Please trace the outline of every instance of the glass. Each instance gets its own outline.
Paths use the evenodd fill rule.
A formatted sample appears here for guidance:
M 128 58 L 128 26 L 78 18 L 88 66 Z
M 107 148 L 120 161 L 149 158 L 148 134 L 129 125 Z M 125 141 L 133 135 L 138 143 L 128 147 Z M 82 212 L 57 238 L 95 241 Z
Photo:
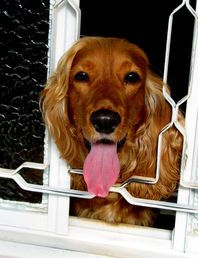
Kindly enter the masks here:
M 25 161 L 38 162 L 43 162 L 44 136 L 44 126 L 39 108 L 39 94 L 42 89 L 47 77 L 47 65 L 49 18 L 49 0 L 36 0 L 32 1 L 26 0 L 15 0 L 11 1 L 1 0 L 0 7 L 0 15 L 1 19 L 0 26 L 0 167 L 5 168 L 15 169 Z M 0 198 L 10 200 L 32 202 L 41 202 L 42 195 L 23 191 L 15 183 L 10 180 L 0 178 Z M 23 174 L 26 180 L 33 183 L 42 184 L 43 179 L 43 175 L 37 171 L 29 171 Z

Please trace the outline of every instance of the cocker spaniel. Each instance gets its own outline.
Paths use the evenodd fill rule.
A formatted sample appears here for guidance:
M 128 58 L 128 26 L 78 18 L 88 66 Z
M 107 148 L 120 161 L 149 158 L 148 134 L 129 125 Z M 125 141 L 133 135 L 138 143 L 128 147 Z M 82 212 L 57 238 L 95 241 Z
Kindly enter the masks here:
M 155 177 L 157 144 L 158 136 L 163 127 L 171 121 L 171 110 L 162 93 L 162 80 L 150 70 L 147 56 L 142 49 L 126 40 L 114 38 L 90 37 L 85 37 L 76 42 L 68 52 L 64 54 L 60 60 L 57 68 L 42 92 L 42 109 L 46 123 L 57 145 L 62 157 L 74 168 L 83 168 L 83 175 L 71 174 L 72 188 L 82 190 L 87 190 L 97 196 L 91 200 L 79 199 L 73 199 L 71 205 L 71 214 L 79 216 L 102 220 L 113 223 L 126 223 L 140 225 L 152 225 L 156 214 L 152 209 L 145 207 L 132 206 L 118 193 L 109 192 L 110 187 L 117 182 L 123 182 L 133 176 Z M 182 149 L 182 137 L 173 125 L 163 136 L 160 169 L 160 178 L 155 185 L 147 184 L 133 183 L 127 186 L 127 190 L 135 197 L 159 200 L 169 198 L 177 186 L 179 175 L 180 158 Z M 182 124 L 183 118 L 180 112 L 179 120 Z

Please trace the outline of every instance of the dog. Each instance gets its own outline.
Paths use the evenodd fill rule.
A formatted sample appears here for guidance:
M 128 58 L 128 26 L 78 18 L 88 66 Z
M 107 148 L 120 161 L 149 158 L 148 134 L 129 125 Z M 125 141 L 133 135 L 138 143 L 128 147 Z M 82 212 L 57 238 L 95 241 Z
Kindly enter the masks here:
M 79 40 L 62 56 L 54 73 L 48 80 L 44 89 L 41 94 L 42 110 L 45 121 L 51 134 L 54 139 L 63 159 L 65 159 L 71 167 L 84 169 L 83 175 L 71 174 L 71 185 L 72 189 L 86 190 L 95 195 L 93 199 L 89 200 L 73 198 L 71 204 L 71 214 L 76 216 L 102 220 L 111 223 L 123 223 L 148 226 L 152 226 L 155 220 L 156 212 L 149 208 L 130 205 L 119 193 L 109 192 L 110 187 L 116 183 L 120 183 L 134 176 L 155 177 L 156 169 L 157 142 L 159 133 L 171 120 L 171 108 L 162 94 L 162 79 L 149 68 L 148 58 L 144 51 L 136 45 L 124 39 L 96 37 L 84 37 Z M 135 197 L 155 200 L 168 199 L 178 186 L 181 153 L 182 149 L 182 136 L 174 126 L 173 126 L 163 134 L 160 167 L 160 177 L 156 184 L 132 183 L 126 187 L 130 194 Z M 182 125 L 184 121 L 183 115 L 179 112 L 179 121 Z M 169 87 L 165 86 L 168 93 Z

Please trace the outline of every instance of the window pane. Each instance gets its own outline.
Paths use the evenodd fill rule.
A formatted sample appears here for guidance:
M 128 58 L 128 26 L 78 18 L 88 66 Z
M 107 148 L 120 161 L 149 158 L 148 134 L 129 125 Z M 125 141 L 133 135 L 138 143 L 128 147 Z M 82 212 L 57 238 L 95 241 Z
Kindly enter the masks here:
M 14 169 L 21 165 L 24 161 L 39 162 L 43 162 L 43 151 L 44 127 L 39 109 L 38 98 L 41 90 L 46 80 L 47 72 L 48 31 L 49 27 L 49 0 L 36 0 L 32 1 L 26 0 L 15 0 L 11 1 L 1 0 L 0 7 L 0 15 L 1 19 L 0 26 L 0 167 Z M 36 202 L 40 202 L 42 195 L 23 191 L 11 180 L 4 179 L 0 179 L 0 198 L 21 201 Z M 24 174 L 28 177 L 27 181 L 39 184 L 42 183 L 42 173 L 37 171 L 29 171 Z

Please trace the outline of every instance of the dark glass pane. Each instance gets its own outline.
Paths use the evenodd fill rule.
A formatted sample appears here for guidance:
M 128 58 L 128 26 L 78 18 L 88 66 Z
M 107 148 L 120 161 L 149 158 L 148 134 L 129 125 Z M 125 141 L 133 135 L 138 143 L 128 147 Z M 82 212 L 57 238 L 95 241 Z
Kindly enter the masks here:
M 81 0 L 80 4 L 82 12 L 81 35 L 89 36 L 89 35 L 117 37 L 125 38 L 143 48 L 148 55 L 152 69 L 161 76 L 163 75 L 165 54 L 168 23 L 168 18 L 172 11 L 183 2 L 180 0 L 173 0 L 169 1 L 163 0 L 152 0 L 146 1 L 128 0 L 122 1 L 107 0 L 94 1 L 90 0 Z M 191 52 L 194 18 L 185 6 L 174 17 L 170 62 L 168 83 L 170 83 L 173 98 L 177 101 L 186 95 L 188 88 L 189 68 L 190 64 Z M 191 0 L 190 2 L 193 8 L 195 8 L 196 0 Z
M 14 0 L 10 1 L 2 0 L 0 2 L 0 167 L 14 169 L 21 165 L 24 161 L 39 162 L 43 162 L 43 151 L 44 127 L 38 105 L 39 94 L 46 80 L 47 72 L 48 31 L 49 27 L 49 0 Z M 13 181 L 5 179 L 0 179 L 0 198 L 22 201 L 26 201 L 37 202 L 41 200 L 41 194 L 29 193 L 20 190 Z M 42 174 L 37 171 L 28 171 L 29 182 L 37 183 L 42 183 Z

